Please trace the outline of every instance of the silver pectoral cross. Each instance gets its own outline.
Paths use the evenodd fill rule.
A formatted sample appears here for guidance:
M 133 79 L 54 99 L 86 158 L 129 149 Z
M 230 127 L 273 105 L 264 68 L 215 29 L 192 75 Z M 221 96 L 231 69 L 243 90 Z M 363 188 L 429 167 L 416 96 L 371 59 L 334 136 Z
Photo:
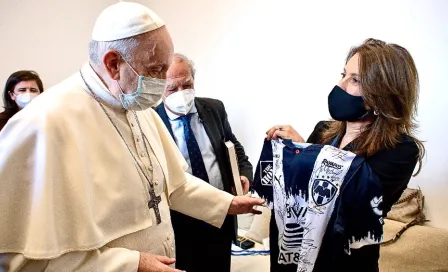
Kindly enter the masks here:
M 159 206 L 158 206 L 161 201 L 161 196 L 156 196 L 155 191 L 154 193 L 154 188 L 151 186 L 149 190 L 150 198 L 151 198 L 148 203 L 148 207 L 149 209 L 153 209 L 156 217 L 157 225 L 158 225 L 162 222 L 160 212 Z

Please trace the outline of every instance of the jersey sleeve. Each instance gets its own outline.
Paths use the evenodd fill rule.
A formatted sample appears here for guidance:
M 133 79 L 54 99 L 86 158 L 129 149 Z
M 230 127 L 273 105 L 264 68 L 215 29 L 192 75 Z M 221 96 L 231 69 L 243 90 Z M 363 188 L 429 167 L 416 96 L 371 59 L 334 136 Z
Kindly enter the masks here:
M 263 144 L 262 150 L 257 164 L 255 173 L 251 188 L 252 192 L 256 192 L 261 198 L 265 199 L 268 205 L 272 208 L 273 196 L 273 154 L 271 142 L 266 139 Z
M 340 202 L 337 209 L 337 213 L 335 225 L 335 231 L 343 238 L 344 244 L 344 249 L 348 254 L 353 249 L 358 249 L 368 245 L 378 244 L 382 242 L 383 238 L 383 200 L 381 184 L 378 177 L 365 160 L 357 168 L 355 174 L 347 181 L 347 185 L 343 189 L 339 198 Z

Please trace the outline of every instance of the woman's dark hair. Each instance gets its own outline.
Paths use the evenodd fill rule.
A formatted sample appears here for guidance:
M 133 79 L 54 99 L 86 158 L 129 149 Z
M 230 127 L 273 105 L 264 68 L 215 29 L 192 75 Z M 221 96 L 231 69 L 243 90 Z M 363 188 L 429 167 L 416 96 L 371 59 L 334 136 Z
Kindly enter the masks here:
M 10 95 L 14 90 L 15 86 L 20 82 L 25 81 L 31 81 L 31 80 L 35 81 L 39 89 L 39 93 L 42 93 L 44 90 L 42 81 L 39 76 L 35 71 L 27 70 L 23 70 L 12 73 L 9 77 L 6 82 L 3 94 L 3 102 L 5 110 L 0 115 L 0 130 L 13 115 L 19 111 L 17 104 L 12 99 Z

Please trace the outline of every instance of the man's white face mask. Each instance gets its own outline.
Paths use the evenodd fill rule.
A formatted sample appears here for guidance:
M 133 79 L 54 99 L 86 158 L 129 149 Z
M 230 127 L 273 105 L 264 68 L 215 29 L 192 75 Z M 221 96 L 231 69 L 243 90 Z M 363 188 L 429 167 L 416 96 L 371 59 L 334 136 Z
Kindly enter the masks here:
M 165 89 L 166 84 L 166 80 L 158 79 L 150 77 L 146 77 L 139 75 L 129 63 L 125 59 L 125 61 L 132 70 L 138 77 L 138 85 L 137 89 L 133 92 L 128 94 L 123 92 L 120 85 L 121 94 L 119 94 L 120 99 L 123 106 L 126 110 L 133 110 L 138 111 L 147 109 L 155 105 L 161 98 Z
M 187 115 L 190 111 L 193 106 L 194 102 L 195 94 L 195 90 L 193 89 L 183 89 L 185 90 L 178 91 L 172 94 L 165 98 L 165 105 L 172 111 L 181 115 Z

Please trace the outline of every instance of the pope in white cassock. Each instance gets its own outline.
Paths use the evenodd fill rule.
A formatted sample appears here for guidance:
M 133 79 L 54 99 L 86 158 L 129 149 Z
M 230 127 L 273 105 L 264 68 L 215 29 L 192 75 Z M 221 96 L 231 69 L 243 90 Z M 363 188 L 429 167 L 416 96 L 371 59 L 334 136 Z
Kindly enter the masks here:
M 172 41 L 162 20 L 148 8 L 136 3 L 120 2 L 105 9 L 96 21 L 90 46 L 90 60 L 75 74 L 42 94 L 10 120 L 0 134 L 0 271 L 179 271 L 172 268 L 174 261 L 174 239 L 168 207 L 220 227 L 227 213 L 234 214 L 254 212 L 253 206 L 262 204 L 263 200 L 247 197 L 234 197 L 207 184 L 186 173 L 187 165 L 164 125 L 151 107 L 160 99 L 165 85 L 165 74 L 172 60 L 173 50 Z

